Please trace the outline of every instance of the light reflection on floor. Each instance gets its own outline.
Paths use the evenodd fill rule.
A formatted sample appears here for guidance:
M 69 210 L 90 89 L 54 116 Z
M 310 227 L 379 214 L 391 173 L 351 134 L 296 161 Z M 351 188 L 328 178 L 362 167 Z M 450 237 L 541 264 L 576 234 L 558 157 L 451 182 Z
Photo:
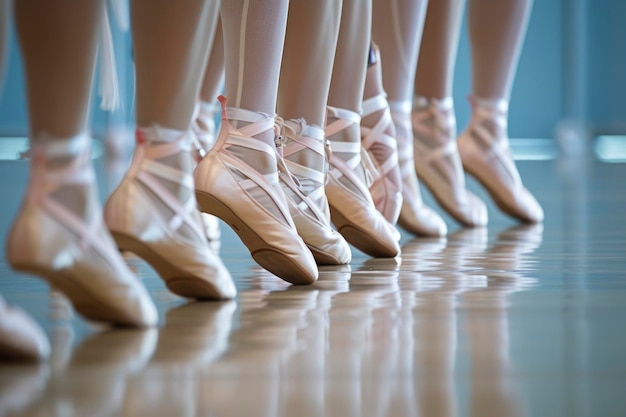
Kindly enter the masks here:
M 319 281 L 309 287 L 289 286 L 254 265 L 245 249 L 226 228 L 220 254 L 238 283 L 238 300 L 224 303 L 188 303 L 170 294 L 145 264 L 133 257 L 128 260 L 152 293 L 161 314 L 160 328 L 145 331 L 98 329 L 74 316 L 64 300 L 37 280 L 20 277 L 10 272 L 3 257 L 0 262 L 0 291 L 8 301 L 27 309 L 45 328 L 54 348 L 50 362 L 37 366 L 0 365 L 0 416 L 448 416 L 626 416 L 626 276 L 626 226 L 624 220 L 626 165 L 586 160 L 521 161 L 519 165 L 526 183 L 535 192 L 547 212 L 544 226 L 517 226 L 489 205 L 491 220 L 489 229 L 460 230 L 447 218 L 452 231 L 446 239 L 416 239 L 403 234 L 401 257 L 391 260 L 368 259 L 357 251 L 351 266 L 322 268 Z M 0 163 L 1 195 L 18 196 L 25 181 L 25 161 L 4 161 Z M 1 206 L 1 233 L 4 238 L 18 201 Z M 483 197 L 487 197 L 471 180 L 470 187 Z

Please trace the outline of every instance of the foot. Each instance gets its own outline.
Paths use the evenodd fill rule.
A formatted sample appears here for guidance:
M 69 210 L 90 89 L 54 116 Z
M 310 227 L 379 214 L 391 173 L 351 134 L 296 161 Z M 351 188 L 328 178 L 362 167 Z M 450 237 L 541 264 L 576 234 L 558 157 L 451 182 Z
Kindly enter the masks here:
M 503 212 L 525 223 L 537 223 L 543 221 L 544 214 L 542 208 L 535 198 L 524 186 L 513 159 L 509 146 L 507 130 L 507 121 L 508 103 L 503 100 L 493 100 L 473 99 L 473 115 L 468 127 L 460 136 L 458 142 L 459 153 L 465 171 L 472 176 L 485 187 L 496 204 Z
M 376 209 L 368 188 L 372 183 L 375 173 L 375 169 L 367 153 L 363 150 L 360 140 L 360 115 L 347 110 L 328 107 L 328 123 L 325 131 L 332 153 L 329 159 L 329 178 L 326 187 L 326 194 L 330 205 L 332 221 L 347 241 L 358 249 L 373 257 L 395 257 L 400 253 L 397 238 L 397 230 Z
M 398 149 L 398 162 L 402 180 L 402 204 L 398 221 L 398 225 L 407 231 L 418 236 L 431 237 L 445 236 L 447 232 L 447 227 L 445 222 L 439 214 L 423 203 L 415 170 L 413 147 L 413 135 L 411 127 L 411 102 L 394 102 L 390 103 L 391 115 L 395 127 Z
M 342 236 L 331 227 L 329 207 L 324 187 L 327 177 L 327 149 L 325 145 L 324 130 L 320 127 L 309 125 L 303 120 L 288 120 L 282 123 L 281 128 L 283 144 L 279 151 L 279 167 L 281 184 L 289 205 L 290 212 L 298 233 L 311 251 L 318 265 L 337 265 L 346 264 L 351 261 L 351 252 L 348 244 Z
M 456 139 L 456 125 L 452 100 L 449 98 L 441 100 L 422 97 L 416 97 L 412 114 L 412 125 L 414 136 L 414 150 L 415 170 L 422 183 L 428 187 L 430 191 L 442 208 L 448 212 L 455 220 L 468 227 L 486 226 L 488 219 L 487 210 L 484 202 L 466 189 L 463 169 L 457 148 Z
M 14 360 L 35 361 L 45 359 L 49 356 L 50 350 L 50 346 L 47 338 L 44 332 L 34 320 L 23 311 L 17 308 L 8 306 L 0 296 L 0 360 Z
M 289 211 L 288 204 L 280 186 L 275 143 L 274 118 L 267 115 L 243 109 L 226 107 L 226 99 L 222 97 L 223 118 L 216 145 L 199 164 L 194 173 L 198 203 L 201 210 L 217 216 L 230 225 L 250 251 L 256 262 L 275 275 L 293 284 L 309 284 L 317 280 L 318 272 L 313 256 L 297 232 Z
M 105 207 L 105 220 L 119 248 L 136 254 L 152 266 L 173 293 L 186 298 L 219 300 L 232 298 L 237 294 L 232 278 L 219 257 L 210 250 L 195 199 L 191 156 L 191 142 L 189 133 L 156 127 L 137 129 L 137 144 L 132 164 L 122 182 L 109 198 Z
M 31 176 L 25 200 L 13 225 L 7 241 L 7 258 L 11 266 L 18 271 L 32 274 L 42 277 L 69 299 L 77 312 L 87 319 L 127 326 L 151 326 L 157 323 L 157 311 L 146 290 L 122 259 L 108 231 L 104 226 L 97 197 L 94 175 L 90 160 L 90 138 L 85 134 L 65 141 L 48 140 L 32 146 Z

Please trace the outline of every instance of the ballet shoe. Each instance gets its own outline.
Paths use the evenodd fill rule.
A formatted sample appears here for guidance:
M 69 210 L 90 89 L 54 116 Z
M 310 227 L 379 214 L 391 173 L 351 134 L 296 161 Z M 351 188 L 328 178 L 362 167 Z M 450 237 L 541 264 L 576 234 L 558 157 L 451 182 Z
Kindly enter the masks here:
M 402 203 L 401 182 L 401 176 L 398 163 L 397 144 L 395 132 L 389 108 L 385 93 L 381 93 L 363 100 L 363 109 L 361 123 L 361 145 L 368 154 L 378 174 L 373 180 L 369 188 L 375 206 L 387 221 L 393 225 L 397 222 Z M 376 56 L 375 63 L 369 66 L 365 82 L 380 86 L 378 90 L 382 90 L 382 79 L 380 53 L 376 46 L 374 52 Z M 376 122 L 368 121 L 376 116 Z
M 50 145 L 36 145 L 32 147 L 31 175 L 26 197 L 9 234 L 7 245 L 7 259 L 12 268 L 20 272 L 36 275 L 46 280 L 50 285 L 68 298 L 76 311 L 86 319 L 119 325 L 144 327 L 155 325 L 158 319 L 156 309 L 145 288 L 124 262 L 102 221 L 102 217 L 98 204 L 87 221 L 77 215 L 53 195 L 66 192 L 74 187 L 87 187 L 94 202 L 96 198 L 94 173 L 90 161 L 90 139 L 85 135 L 80 135 L 62 146 L 75 146 L 80 149 L 79 155 L 63 166 L 54 168 L 47 163 Z
M 155 127 L 150 129 L 137 129 L 137 143 L 131 166 L 123 180 L 109 198 L 105 206 L 105 220 L 120 250 L 129 251 L 140 257 L 153 267 L 171 292 L 185 298 L 213 300 L 231 299 L 237 294 L 232 278 L 219 257 L 210 250 L 202 225 L 194 193 L 194 182 L 191 174 L 158 161 L 182 153 L 187 154 L 191 153 L 191 140 L 188 132 L 179 132 L 176 139 L 164 142 L 157 141 L 169 130 Z M 183 202 L 164 186 L 163 180 L 178 185 L 189 190 L 189 196 Z
M 507 130 L 507 121 L 508 103 L 503 100 L 492 101 L 480 99 L 473 99 L 473 116 L 467 128 L 459 137 L 458 146 L 460 156 L 464 170 L 478 181 L 488 192 L 500 210 L 519 221 L 527 223 L 538 223 L 543 221 L 544 215 L 543 209 L 536 199 L 524 186 L 513 159 L 509 144 Z
M 280 181 L 289 206 L 290 213 L 298 233 L 312 253 L 318 265 L 337 265 L 346 264 L 351 261 L 351 249 L 341 234 L 334 230 L 330 224 L 330 213 L 327 198 L 324 190 L 327 174 L 314 168 L 306 166 L 294 161 L 296 154 L 300 152 L 312 152 L 319 158 L 323 159 L 326 167 L 327 150 L 323 128 L 307 125 L 305 121 L 301 119 L 281 121 L 281 129 L 282 145 L 279 149 L 279 155 L 278 164 Z
M 214 116 L 219 107 L 213 103 L 209 103 L 198 101 L 192 119 L 191 130 L 193 142 L 193 146 L 192 155 L 197 165 L 200 162 L 209 150 L 214 146 L 216 138 L 216 125 Z M 221 232 L 218 218 L 206 213 L 201 213 L 205 233 L 209 243 L 209 247 L 216 253 L 219 251 L 220 245 Z
M 434 210 L 424 203 L 420 191 L 415 171 L 413 151 L 413 138 L 411 124 L 411 102 L 393 102 L 389 103 L 392 120 L 395 126 L 398 151 L 398 163 L 402 180 L 402 203 L 397 223 L 403 229 L 415 235 L 425 237 L 438 237 L 447 235 L 447 225 L 441 216 Z
M 331 212 L 331 219 L 339 231 L 350 244 L 368 255 L 375 257 L 394 257 L 398 255 L 400 250 L 395 229 L 376 209 L 368 188 L 377 173 L 368 155 L 363 149 L 360 142 L 348 142 L 331 139 L 337 134 L 354 124 L 359 125 L 361 116 L 353 112 L 328 106 L 327 110 L 328 124 L 324 131 L 332 152 L 329 158 L 329 178 L 325 188 Z M 350 154 L 350 158 L 344 161 L 337 153 Z M 359 167 L 364 176 L 357 174 Z
M 314 258 L 302 239 L 298 235 L 289 211 L 288 204 L 280 186 L 276 158 L 276 149 L 262 141 L 253 137 L 269 130 L 274 130 L 275 118 L 264 114 L 237 108 L 226 107 L 226 99 L 221 95 L 222 111 L 222 121 L 216 144 L 195 169 L 196 196 L 201 210 L 216 216 L 228 224 L 238 235 L 256 262 L 271 273 L 288 282 L 295 284 L 309 284 L 317 280 L 318 272 Z M 255 154 L 277 168 L 274 172 L 263 175 L 239 157 L 236 152 L 241 149 Z M 242 127 L 236 127 L 236 123 L 248 124 Z
M 36 322 L 28 315 L 20 309 L 13 307 L 7 305 L 4 300 L 0 296 L 0 361 L 6 360 L 35 361 L 46 359 L 50 353 L 50 346 L 47 338 L 44 332 Z
M 463 169 L 456 144 L 456 125 L 452 99 L 448 98 L 441 100 L 416 96 L 412 115 L 412 125 L 414 136 L 414 152 L 415 170 L 420 180 L 429 190 L 440 206 L 458 222 L 467 227 L 476 227 L 485 226 L 489 220 L 485 203 L 466 189 Z

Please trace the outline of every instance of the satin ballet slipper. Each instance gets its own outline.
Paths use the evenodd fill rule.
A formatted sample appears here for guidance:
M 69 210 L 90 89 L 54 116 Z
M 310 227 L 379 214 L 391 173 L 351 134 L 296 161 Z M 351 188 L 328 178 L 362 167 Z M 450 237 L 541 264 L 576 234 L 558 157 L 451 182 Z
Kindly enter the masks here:
M 329 159 L 329 178 L 325 188 L 331 212 L 331 220 L 348 242 L 361 251 L 373 257 L 394 257 L 399 254 L 398 231 L 376 209 L 368 188 L 377 173 L 369 157 L 362 147 L 360 142 L 347 142 L 333 139 L 333 137 L 353 124 L 360 125 L 360 116 L 353 112 L 328 106 L 327 111 L 329 122 L 325 130 L 326 137 L 329 141 L 332 152 Z M 346 160 L 342 159 L 335 153 L 342 153 L 352 155 Z M 355 170 L 358 166 L 366 174 L 363 179 Z
M 423 202 L 415 170 L 413 151 L 413 137 L 411 125 L 411 102 L 389 102 L 392 119 L 395 127 L 398 150 L 398 161 L 402 182 L 402 204 L 397 223 L 401 228 L 417 236 L 432 237 L 445 236 L 447 232 L 447 225 L 441 216 Z
M 20 309 L 7 305 L 0 295 L 0 362 L 4 360 L 35 361 L 46 359 L 50 353 L 50 346 L 47 338 L 44 332 L 36 322 L 28 315 Z
M 324 130 L 319 127 L 307 125 L 305 121 L 301 120 L 288 120 L 281 123 L 281 134 L 283 146 L 279 150 L 279 174 L 282 187 L 287 199 L 291 216 L 298 232 L 313 255 L 318 265 L 335 265 L 346 264 L 351 261 L 351 253 L 349 245 L 341 235 L 330 226 L 330 213 L 327 199 L 324 188 L 328 173 L 301 164 L 295 161 L 299 152 L 313 152 L 318 159 L 323 160 L 326 168 L 327 148 L 325 144 Z
M 167 130 L 155 127 L 151 129 L 137 129 L 137 143 L 131 166 L 121 183 L 109 198 L 105 206 L 105 220 L 119 248 L 134 253 L 151 265 L 173 293 L 185 298 L 216 300 L 233 298 L 237 294 L 232 278 L 219 257 L 210 250 L 202 225 L 194 193 L 193 175 L 157 161 L 181 153 L 189 154 L 191 150 L 191 139 L 188 132 L 182 132 L 175 140 L 160 142 L 156 140 Z M 189 196 L 182 202 L 164 186 L 163 180 L 189 189 Z
M 215 215 L 231 226 L 249 250 L 254 260 L 265 269 L 282 279 L 293 284 L 310 284 L 318 278 L 318 272 L 313 255 L 298 235 L 289 211 L 288 204 L 281 188 L 277 169 L 276 148 L 253 137 L 269 130 L 274 131 L 274 117 L 238 108 L 226 107 L 226 98 L 220 97 L 223 106 L 222 121 L 216 145 L 204 158 L 195 170 L 196 194 L 200 209 L 205 212 Z M 238 148 L 257 155 L 276 167 L 276 171 L 263 175 L 235 154 Z M 247 124 L 238 128 L 235 123 Z
M 485 226 L 489 220 L 485 203 L 466 189 L 463 169 L 457 148 L 456 137 L 456 125 L 452 100 L 449 98 L 441 100 L 422 97 L 416 97 L 412 114 L 412 125 L 414 136 L 414 154 L 415 168 L 417 175 L 421 181 L 430 191 L 441 207 L 458 222 L 467 227 L 474 227 Z
M 79 155 L 62 167 L 50 168 L 46 161 L 49 150 L 44 149 L 47 145 L 35 145 L 32 150 L 31 175 L 26 197 L 9 234 L 7 245 L 7 261 L 17 271 L 36 275 L 46 280 L 51 286 L 65 295 L 79 314 L 90 320 L 128 326 L 151 326 L 156 324 L 158 318 L 156 309 L 145 288 L 124 262 L 102 220 L 98 204 L 87 220 L 83 220 L 54 196 L 73 187 L 90 187 L 91 198 L 96 199 L 94 174 L 90 161 L 90 141 L 86 134 L 73 139 L 75 148 L 81 149 Z
M 532 194 L 524 186 L 510 151 L 507 130 L 507 121 L 508 103 L 503 100 L 495 100 L 473 99 L 473 115 L 468 127 L 459 137 L 458 145 L 461 161 L 466 172 L 477 180 L 488 192 L 500 210 L 522 222 L 529 223 L 538 223 L 543 221 L 544 215 L 543 209 Z

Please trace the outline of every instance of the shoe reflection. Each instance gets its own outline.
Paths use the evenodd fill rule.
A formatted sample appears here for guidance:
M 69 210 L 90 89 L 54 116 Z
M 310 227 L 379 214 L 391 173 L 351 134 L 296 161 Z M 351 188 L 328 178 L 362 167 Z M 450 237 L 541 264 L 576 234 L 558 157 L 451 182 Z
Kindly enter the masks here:
M 144 366 L 154 350 L 156 339 L 156 330 L 113 330 L 99 333 L 88 338 L 78 346 L 64 368 L 54 369 L 42 395 L 23 410 L 20 416 L 105 416 L 116 414 L 121 407 L 129 376 Z
M 150 361 L 137 375 L 130 379 L 125 394 L 123 404 L 123 416 L 180 416 L 195 415 L 203 395 L 198 381 L 209 365 L 227 350 L 232 318 L 237 304 L 233 301 L 217 303 L 195 302 L 170 309 L 166 314 L 165 323 L 158 333 L 158 343 Z

